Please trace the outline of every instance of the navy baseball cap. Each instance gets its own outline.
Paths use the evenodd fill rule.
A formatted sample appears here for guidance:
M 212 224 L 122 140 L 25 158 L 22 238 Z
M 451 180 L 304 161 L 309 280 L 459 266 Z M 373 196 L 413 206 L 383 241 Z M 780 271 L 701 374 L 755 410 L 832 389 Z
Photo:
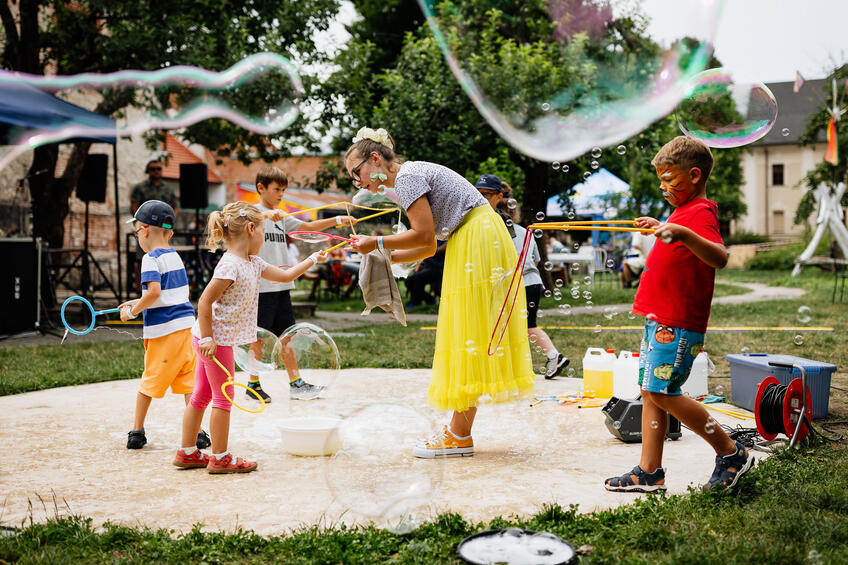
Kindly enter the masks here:
M 484 174 L 478 178 L 475 184 L 475 188 L 483 190 L 488 190 L 498 192 L 502 192 L 502 181 L 498 176 L 491 174 Z
M 156 200 L 148 200 L 141 204 L 133 217 L 125 223 L 130 223 L 137 221 L 153 226 L 169 229 L 173 228 L 175 213 L 172 207 L 168 204 L 162 201 Z

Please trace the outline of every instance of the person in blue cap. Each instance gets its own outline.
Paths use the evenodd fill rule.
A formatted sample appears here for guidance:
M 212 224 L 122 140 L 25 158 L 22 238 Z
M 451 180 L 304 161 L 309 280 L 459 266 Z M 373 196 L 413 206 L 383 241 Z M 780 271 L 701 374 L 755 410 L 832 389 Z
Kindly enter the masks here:
M 120 311 L 122 322 L 143 315 L 143 332 L 145 353 L 144 370 L 138 392 L 133 427 L 128 436 L 127 449 L 141 449 L 147 442 L 144 423 L 152 398 L 162 398 L 169 387 L 174 394 L 183 394 L 187 404 L 194 389 L 196 354 L 192 346 L 190 330 L 195 320 L 194 309 L 189 300 L 188 280 L 183 262 L 175 250 L 170 247 L 169 241 L 173 235 L 174 209 L 168 204 L 159 200 L 148 200 L 140 205 L 128 223 L 133 223 L 135 229 L 133 233 L 144 253 L 141 264 L 142 297 L 121 304 Z M 201 429 L 197 437 L 197 447 L 202 450 L 211 444 L 208 434 Z

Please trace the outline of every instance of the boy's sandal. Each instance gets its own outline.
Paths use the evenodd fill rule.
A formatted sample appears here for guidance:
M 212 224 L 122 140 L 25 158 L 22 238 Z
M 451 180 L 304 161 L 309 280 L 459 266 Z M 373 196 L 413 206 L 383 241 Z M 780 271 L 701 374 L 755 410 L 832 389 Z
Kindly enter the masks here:
M 618 492 L 644 492 L 667 491 L 666 484 L 657 484 L 657 482 L 665 479 L 665 473 L 663 468 L 658 468 L 652 473 L 646 473 L 638 464 L 633 470 L 620 476 L 607 479 L 604 484 L 606 490 Z
M 735 486 L 740 478 L 754 466 L 755 459 L 752 453 L 737 442 L 737 452 L 729 456 L 716 456 L 716 466 L 712 475 L 707 484 L 701 487 L 705 491 L 716 489 L 729 489 Z

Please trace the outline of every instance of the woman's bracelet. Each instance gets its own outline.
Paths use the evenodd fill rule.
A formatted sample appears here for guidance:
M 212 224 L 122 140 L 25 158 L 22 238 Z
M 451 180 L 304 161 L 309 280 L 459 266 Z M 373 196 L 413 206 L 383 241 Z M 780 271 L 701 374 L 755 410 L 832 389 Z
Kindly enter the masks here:
M 381 251 L 385 249 L 384 247 L 383 236 L 381 235 L 379 236 L 377 236 L 377 246 Z
M 337 225 L 340 226 L 343 224 L 342 216 L 336 216 L 335 219 Z
M 203 337 L 198 340 L 198 344 L 201 345 L 202 345 L 211 341 L 212 341 L 213 338 L 210 336 L 206 336 L 208 337 Z

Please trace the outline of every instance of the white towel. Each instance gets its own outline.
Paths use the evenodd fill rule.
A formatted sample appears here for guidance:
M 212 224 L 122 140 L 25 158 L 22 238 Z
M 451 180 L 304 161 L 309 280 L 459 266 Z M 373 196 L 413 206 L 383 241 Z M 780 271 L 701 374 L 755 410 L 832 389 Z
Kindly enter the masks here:
M 362 314 L 364 316 L 369 314 L 373 308 L 378 307 L 389 313 L 402 325 L 406 326 L 406 317 L 402 299 L 392 271 L 390 251 L 377 249 L 368 254 L 363 256 L 360 266 L 359 283 L 366 306 Z

